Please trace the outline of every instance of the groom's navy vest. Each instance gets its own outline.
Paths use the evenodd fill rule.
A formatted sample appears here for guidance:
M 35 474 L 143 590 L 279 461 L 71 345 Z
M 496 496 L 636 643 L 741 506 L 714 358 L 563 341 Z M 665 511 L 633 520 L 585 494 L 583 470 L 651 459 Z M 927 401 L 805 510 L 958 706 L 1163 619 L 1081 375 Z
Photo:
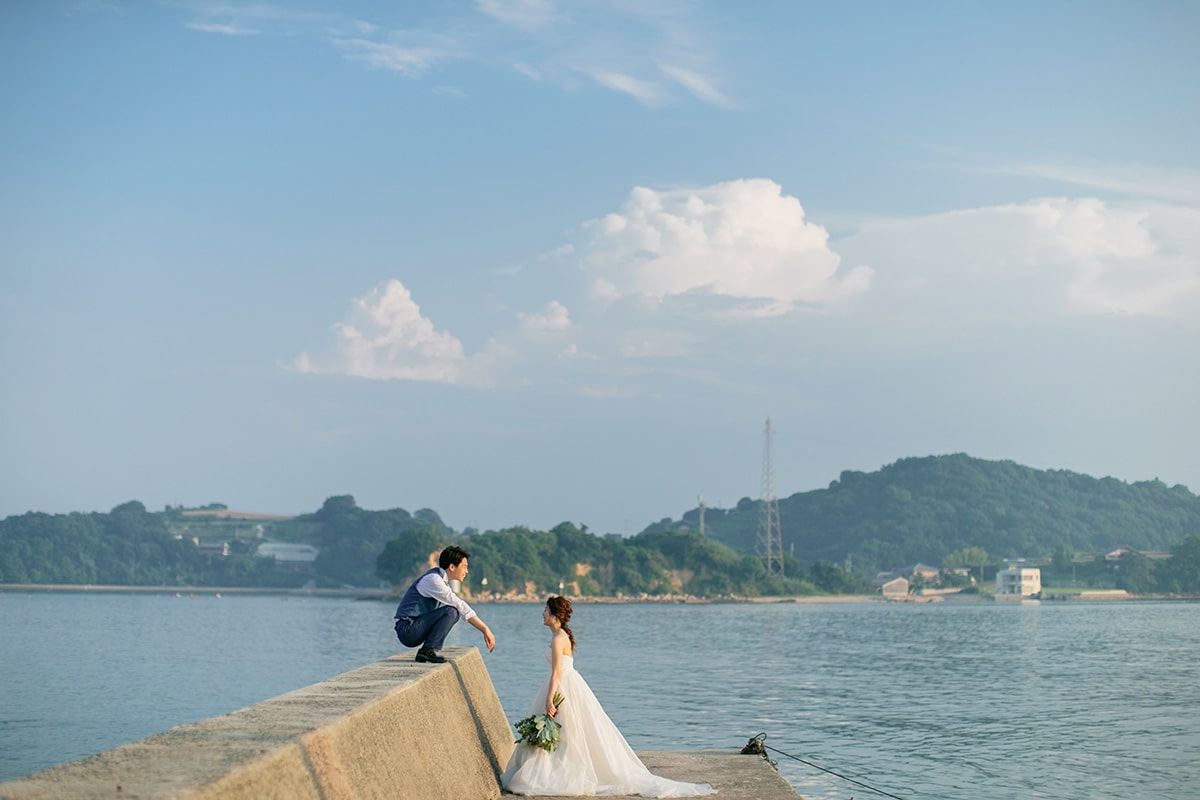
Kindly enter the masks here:
M 433 568 L 424 573 L 411 585 L 403 596 L 395 614 L 395 619 L 412 619 L 423 615 L 435 610 L 441 604 L 435 599 L 423 596 L 417 590 L 417 584 L 426 576 L 436 572 L 440 572 L 440 568 Z

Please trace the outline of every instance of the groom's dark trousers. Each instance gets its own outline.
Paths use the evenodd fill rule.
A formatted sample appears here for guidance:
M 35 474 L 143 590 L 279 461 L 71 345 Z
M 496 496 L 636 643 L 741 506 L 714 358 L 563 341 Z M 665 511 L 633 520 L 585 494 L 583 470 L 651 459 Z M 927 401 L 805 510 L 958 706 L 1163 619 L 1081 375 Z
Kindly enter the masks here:
M 449 632 L 458 621 L 460 616 L 458 610 L 451 606 L 442 606 L 432 611 L 414 618 L 401 618 L 396 620 L 395 629 L 400 642 L 409 647 L 425 647 L 440 651 Z
M 421 595 L 417 589 L 418 583 L 424 578 L 441 570 L 434 568 L 425 572 L 407 589 L 398 606 L 395 615 L 395 631 L 402 644 L 409 647 L 422 647 L 440 651 L 450 630 L 460 619 L 459 611 L 453 606 L 439 604 L 437 600 Z

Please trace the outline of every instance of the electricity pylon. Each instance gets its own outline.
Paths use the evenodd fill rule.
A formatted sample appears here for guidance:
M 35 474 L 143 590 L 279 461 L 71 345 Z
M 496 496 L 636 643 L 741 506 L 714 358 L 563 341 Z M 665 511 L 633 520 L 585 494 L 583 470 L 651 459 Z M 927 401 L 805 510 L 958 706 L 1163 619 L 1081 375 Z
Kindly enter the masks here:
M 784 568 L 779 510 L 774 485 L 774 473 L 772 459 L 772 441 L 771 422 L 767 417 L 764 435 L 764 453 L 762 473 L 762 493 L 760 507 L 760 519 L 758 535 L 758 548 L 768 575 L 784 576 Z

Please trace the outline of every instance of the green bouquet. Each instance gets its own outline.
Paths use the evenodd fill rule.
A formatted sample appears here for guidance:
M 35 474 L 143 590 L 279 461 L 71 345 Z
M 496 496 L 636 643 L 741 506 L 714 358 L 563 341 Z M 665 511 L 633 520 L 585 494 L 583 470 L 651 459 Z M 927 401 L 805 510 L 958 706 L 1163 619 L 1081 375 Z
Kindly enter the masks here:
M 557 748 L 561 725 L 545 713 L 529 716 L 517 722 L 515 727 L 520 737 L 515 740 L 518 745 L 522 743 L 552 752 Z M 563 703 L 565 699 L 561 693 L 556 692 L 553 698 L 553 704 L 556 709 Z

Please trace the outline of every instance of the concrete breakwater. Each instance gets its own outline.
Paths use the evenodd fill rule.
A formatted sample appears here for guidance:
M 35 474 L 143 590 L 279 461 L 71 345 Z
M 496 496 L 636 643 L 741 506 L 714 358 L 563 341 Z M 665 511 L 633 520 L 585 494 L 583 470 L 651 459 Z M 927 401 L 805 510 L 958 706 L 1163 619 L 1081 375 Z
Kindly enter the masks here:
M 190 800 L 228 800 L 370 798 L 496 798 L 501 794 L 496 778 L 514 748 L 513 736 L 477 648 L 448 648 L 449 663 L 436 668 L 412 662 L 411 655 L 393 657 L 232 713 L 181 727 L 16 781 L 0 784 L 0 798 L 19 800 L 74 798 L 186 798 Z
M 0 800 L 90 800 L 102 798 L 174 798 L 178 800 L 397 800 L 492 800 L 502 795 L 498 777 L 514 748 L 513 733 L 477 648 L 445 648 L 446 665 L 414 664 L 411 653 L 395 656 L 226 715 L 178 727 L 108 751 L 0 785 Z M 713 783 L 723 800 L 792 800 L 799 797 L 763 759 L 730 751 L 697 751 L 681 753 L 642 753 L 643 758 L 653 771 L 675 779 Z

